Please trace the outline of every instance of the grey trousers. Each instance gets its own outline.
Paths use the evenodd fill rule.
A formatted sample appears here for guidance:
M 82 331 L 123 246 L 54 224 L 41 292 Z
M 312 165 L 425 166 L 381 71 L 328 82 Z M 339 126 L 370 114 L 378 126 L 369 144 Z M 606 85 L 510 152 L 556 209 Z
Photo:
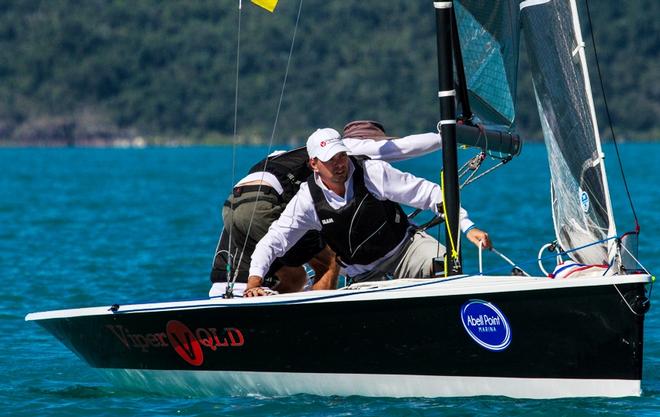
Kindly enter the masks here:
M 280 201 L 276 195 L 260 193 L 253 191 L 249 191 L 237 196 L 230 194 L 222 213 L 225 230 L 231 237 L 230 245 L 234 264 L 233 269 L 238 268 L 240 278 L 239 282 L 247 278 L 249 268 L 251 260 L 251 255 L 260 239 L 266 234 L 271 224 L 278 219 L 284 208 L 284 204 Z M 224 269 L 224 261 L 217 259 L 214 263 L 214 269 Z M 253 201 L 258 197 L 258 201 Z
M 372 270 L 352 277 L 348 277 L 349 282 L 353 283 L 357 282 L 376 281 L 391 279 L 408 278 L 428 278 L 433 277 L 433 257 L 443 257 L 446 251 L 445 247 L 427 233 L 422 231 L 416 231 L 412 236 L 409 242 L 405 245 L 396 253 L 377 266 Z
M 251 255 L 260 239 L 266 234 L 271 224 L 278 219 L 285 206 L 278 195 L 273 192 L 264 193 L 252 190 L 243 192 L 238 195 L 231 193 L 223 209 L 224 230 L 219 243 L 218 250 L 214 259 L 211 275 L 211 282 L 227 282 L 227 254 L 231 249 L 232 271 L 237 271 L 237 282 L 247 282 L 248 273 L 251 260 Z M 300 266 L 307 262 L 324 248 L 325 244 L 318 231 L 309 231 L 281 257 L 275 259 L 265 278 L 271 277 L 281 266 Z
M 434 238 L 425 232 L 419 231 L 414 234 L 412 242 L 399 258 L 393 274 L 394 278 L 428 278 L 433 277 L 433 257 L 443 257 L 447 249 Z

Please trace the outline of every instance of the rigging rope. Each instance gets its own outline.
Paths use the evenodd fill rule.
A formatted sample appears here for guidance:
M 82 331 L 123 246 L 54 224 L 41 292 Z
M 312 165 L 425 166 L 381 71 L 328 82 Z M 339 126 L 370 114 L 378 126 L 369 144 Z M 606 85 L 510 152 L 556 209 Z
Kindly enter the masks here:
M 469 172 L 471 173 L 459 187 L 462 190 L 467 185 L 479 179 L 512 160 L 513 156 L 500 153 L 500 156 L 494 155 L 493 152 L 488 150 L 488 137 L 485 131 L 485 127 L 481 124 L 477 124 L 476 127 L 478 127 L 480 132 L 475 147 L 480 147 L 481 151 L 476 155 L 465 163 L 458 171 L 458 177 L 462 178 Z M 486 156 L 490 156 L 493 160 L 499 160 L 500 162 L 489 168 L 484 172 L 479 175 L 476 175 L 486 158 Z M 479 145 L 482 138 L 485 140 L 485 146 L 481 147 Z M 464 145 L 459 148 L 462 149 L 469 149 L 471 146 Z
M 591 246 L 598 245 L 613 239 L 619 239 L 615 236 L 592 242 L 572 249 L 566 250 L 562 250 L 556 254 L 552 254 L 541 257 L 540 255 L 542 252 L 541 250 L 537 258 L 522 262 L 516 263 L 516 266 L 520 267 L 523 265 L 531 265 L 535 262 L 543 261 L 563 255 L 583 249 Z M 484 275 L 490 275 L 495 272 L 500 271 L 508 267 L 500 267 L 488 270 L 489 271 L 484 272 Z
M 624 185 L 635 222 L 635 231 L 639 233 L 640 228 L 635 208 L 632 200 L 619 151 L 615 133 L 614 131 L 612 119 L 607 100 L 601 71 L 598 56 L 594 33 L 593 27 L 594 27 L 591 17 L 591 13 L 589 7 L 589 0 L 585 0 L 587 16 L 588 17 L 590 34 L 592 41 L 592 45 L 594 52 L 595 61 L 599 80 L 608 122 L 613 141 L 616 154 Z
M 235 84 L 234 111 L 232 143 L 232 160 L 231 185 L 235 184 L 236 157 L 238 122 L 238 108 L 239 86 L 240 60 L 241 19 L 242 13 L 242 0 L 239 0 L 238 11 L 236 59 Z M 227 288 L 227 295 L 231 297 L 233 293 L 234 280 L 230 281 L 232 260 L 232 251 L 231 238 L 234 224 L 230 225 L 229 234 L 227 256 L 226 266 Z M 220 243 L 222 239 L 222 233 L 224 233 L 224 225 L 216 250 L 216 257 L 219 253 Z M 230 209 L 233 213 L 233 200 L 230 201 Z
M 303 0 L 300 1 L 298 10 L 291 43 L 287 60 L 285 72 L 281 89 L 275 117 L 268 146 L 267 155 L 270 155 L 272 148 L 280 112 L 286 85 L 295 43 L 296 36 L 302 10 Z M 238 267 L 241 263 L 243 258 L 247 242 L 247 237 L 243 244 L 230 285 L 233 286 L 238 276 Z M 257 190 L 257 196 L 255 202 L 258 202 L 263 180 L 268 164 L 268 159 L 266 159 L 263 170 L 262 178 Z M 246 236 L 249 236 L 256 211 L 256 204 L 254 204 L 248 225 Z
M 499 168 L 510 161 L 512 157 L 501 159 L 501 161 L 497 164 L 488 169 L 479 175 L 473 178 L 472 178 L 474 174 L 469 176 L 467 180 L 461 186 L 461 188 L 477 180 L 493 171 L 498 168 Z
M 463 189 L 464 186 L 467 185 L 471 178 L 474 177 L 485 159 L 485 153 L 482 151 L 476 155 L 472 158 L 467 161 L 458 171 L 458 177 L 461 178 L 469 172 L 471 172 L 467 179 L 460 185 L 460 189 Z

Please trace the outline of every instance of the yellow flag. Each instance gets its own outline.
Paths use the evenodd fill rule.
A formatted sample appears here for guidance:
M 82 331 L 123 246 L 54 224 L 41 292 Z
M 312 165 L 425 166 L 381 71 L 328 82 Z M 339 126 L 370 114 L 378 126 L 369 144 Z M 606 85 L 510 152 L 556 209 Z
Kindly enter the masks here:
M 251 0 L 251 2 L 271 12 L 273 12 L 278 2 L 278 0 Z

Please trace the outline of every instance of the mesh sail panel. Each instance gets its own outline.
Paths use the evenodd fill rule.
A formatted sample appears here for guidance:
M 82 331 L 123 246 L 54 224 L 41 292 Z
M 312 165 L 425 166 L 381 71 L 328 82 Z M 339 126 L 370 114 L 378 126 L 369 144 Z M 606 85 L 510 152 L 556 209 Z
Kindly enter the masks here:
M 532 68 L 532 74 L 538 109 L 542 124 L 550 167 L 553 217 L 556 236 L 563 249 L 570 250 L 599 241 L 616 234 L 610 210 L 609 193 L 606 187 L 605 171 L 600 158 L 600 144 L 590 112 L 590 99 L 577 47 L 571 10 L 569 1 L 552 1 L 523 8 L 521 14 L 524 35 Z M 602 264 L 608 261 L 608 242 L 584 248 L 569 254 L 575 261 L 587 264 Z
M 508 1 L 492 0 L 488 1 L 462 0 L 454 3 L 465 73 L 468 87 L 470 103 L 473 111 L 482 121 L 489 124 L 511 126 L 515 118 L 515 106 L 519 35 L 518 1 Z

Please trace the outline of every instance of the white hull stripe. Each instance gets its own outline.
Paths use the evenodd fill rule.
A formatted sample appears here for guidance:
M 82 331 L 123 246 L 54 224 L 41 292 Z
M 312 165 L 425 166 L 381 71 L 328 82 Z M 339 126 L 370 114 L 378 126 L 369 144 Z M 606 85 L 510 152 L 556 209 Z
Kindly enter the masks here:
M 519 6 L 521 11 L 525 8 L 528 7 L 540 5 L 545 4 L 550 2 L 552 0 L 528 0 L 521 2 Z
M 449 119 L 445 120 L 442 120 L 438 123 L 442 126 L 443 125 L 456 124 L 456 120 L 454 119 Z
M 249 372 L 227 371 L 177 371 L 106 369 L 99 369 L 115 385 L 126 388 L 152 392 L 201 396 L 261 394 L 268 396 L 285 396 L 303 393 L 325 396 L 336 395 L 342 396 L 359 395 L 373 397 L 447 397 L 493 395 L 500 395 L 517 398 L 531 398 L 540 399 L 574 397 L 617 397 L 642 395 L 640 380 L 556 379 L 476 377 L 358 374 Z

